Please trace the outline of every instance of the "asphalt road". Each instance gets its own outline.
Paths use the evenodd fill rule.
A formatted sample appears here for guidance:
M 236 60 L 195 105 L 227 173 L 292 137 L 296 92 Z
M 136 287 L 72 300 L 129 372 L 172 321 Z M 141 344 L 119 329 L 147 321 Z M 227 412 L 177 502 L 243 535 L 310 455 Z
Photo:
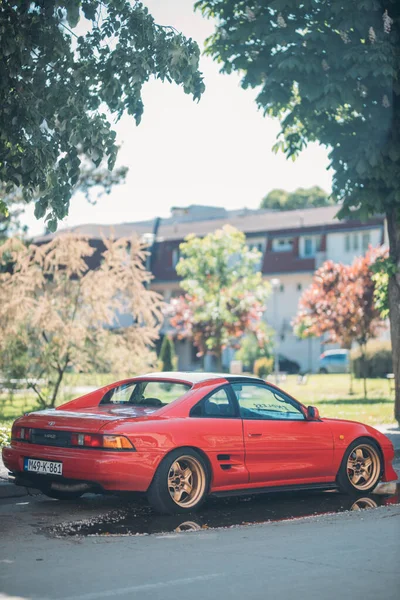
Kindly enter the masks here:
M 73 506 L 37 496 L 5 500 L 0 502 L 0 598 L 17 598 L 73 600 L 92 600 L 113 598 L 150 600 L 205 599 L 255 600 L 278 599 L 335 600 L 339 597 L 367 600 L 379 598 L 384 600 L 399 599 L 400 586 L 400 505 L 382 506 L 375 509 L 322 515 L 300 519 L 220 529 L 211 528 L 182 533 L 171 532 L 166 534 L 86 537 L 56 537 L 73 522 L 102 518 L 117 519 L 119 511 L 123 511 L 127 501 L 111 497 L 89 497 Z M 218 505 L 211 510 L 225 512 L 225 505 Z M 250 500 L 246 509 L 251 516 L 253 504 Z M 271 500 L 265 499 L 265 508 L 271 507 Z M 285 500 L 273 500 L 280 505 Z

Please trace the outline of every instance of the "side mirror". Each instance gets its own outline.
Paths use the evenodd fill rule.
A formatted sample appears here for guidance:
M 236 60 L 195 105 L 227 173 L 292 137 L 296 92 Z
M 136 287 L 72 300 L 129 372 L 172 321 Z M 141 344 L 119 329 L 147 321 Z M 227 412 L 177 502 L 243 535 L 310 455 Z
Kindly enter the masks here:
M 307 420 L 319 420 L 320 417 L 318 408 L 317 408 L 313 406 L 308 406 L 307 409 Z

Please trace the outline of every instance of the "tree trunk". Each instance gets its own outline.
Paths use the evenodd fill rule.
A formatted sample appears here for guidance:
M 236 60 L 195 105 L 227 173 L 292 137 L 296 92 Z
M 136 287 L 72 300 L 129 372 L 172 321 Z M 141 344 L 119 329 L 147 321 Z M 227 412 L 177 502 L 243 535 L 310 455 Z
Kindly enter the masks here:
M 216 364 L 216 372 L 221 373 L 222 371 L 222 348 L 220 347 L 216 350 L 215 354 Z
M 395 378 L 395 418 L 400 424 L 400 215 L 398 210 L 394 209 L 386 213 L 389 241 L 389 249 L 390 257 L 397 268 L 396 275 L 390 275 L 388 293 L 391 340 L 392 345 L 393 367 L 393 371 Z
M 363 383 L 364 395 L 364 399 L 367 399 L 367 383 L 366 362 L 366 346 L 365 344 L 361 344 L 361 350 L 362 370 Z
M 49 404 L 50 407 L 54 407 L 56 402 L 61 383 L 65 372 L 65 368 L 63 369 L 60 368 L 58 371 L 57 378 L 53 391 L 53 392 L 50 403 Z

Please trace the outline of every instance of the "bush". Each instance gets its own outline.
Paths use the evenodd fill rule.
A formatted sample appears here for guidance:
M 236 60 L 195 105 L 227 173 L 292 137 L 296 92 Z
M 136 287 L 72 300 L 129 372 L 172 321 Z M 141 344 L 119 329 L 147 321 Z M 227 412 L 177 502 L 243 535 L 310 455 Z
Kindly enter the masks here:
M 392 353 L 391 345 L 389 341 L 372 341 L 367 344 L 365 362 L 365 374 L 367 378 L 371 378 L 386 377 L 386 374 L 393 372 Z M 363 364 L 361 352 L 361 349 L 358 347 L 351 352 L 351 360 L 353 373 L 356 378 L 363 378 Z
M 272 373 L 273 369 L 274 359 L 270 358 L 263 357 L 258 359 L 254 362 L 254 374 L 262 379 L 266 379 L 269 374 Z
M 267 358 L 271 355 L 273 348 L 272 339 L 273 341 L 273 331 L 264 323 L 260 323 L 258 327 L 259 331 L 259 340 L 254 332 L 248 332 L 240 339 L 240 347 L 235 355 L 235 360 L 241 360 L 245 371 L 250 371 L 251 373 L 254 369 L 254 364 L 257 359 L 265 357 Z
M 1 425 L 0 423 L 0 448 L 9 444 L 11 440 L 11 424 L 9 425 Z
M 159 356 L 160 368 L 163 371 L 172 371 L 175 369 L 175 365 L 176 361 L 175 356 L 174 341 L 167 335 L 165 335 L 162 342 Z

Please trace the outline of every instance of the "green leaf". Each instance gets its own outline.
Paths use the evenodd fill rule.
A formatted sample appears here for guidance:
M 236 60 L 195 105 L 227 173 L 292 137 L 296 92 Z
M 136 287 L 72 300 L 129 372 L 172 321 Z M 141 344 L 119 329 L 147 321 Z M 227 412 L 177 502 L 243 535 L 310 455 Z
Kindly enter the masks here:
M 51 218 L 47 221 L 46 225 L 48 229 L 51 233 L 54 233 L 57 229 L 57 227 L 58 223 L 56 218 Z
M 70 27 L 73 28 L 78 24 L 80 18 L 79 11 L 79 6 L 80 2 L 73 0 L 69 0 L 66 4 L 67 15 L 67 19 Z

